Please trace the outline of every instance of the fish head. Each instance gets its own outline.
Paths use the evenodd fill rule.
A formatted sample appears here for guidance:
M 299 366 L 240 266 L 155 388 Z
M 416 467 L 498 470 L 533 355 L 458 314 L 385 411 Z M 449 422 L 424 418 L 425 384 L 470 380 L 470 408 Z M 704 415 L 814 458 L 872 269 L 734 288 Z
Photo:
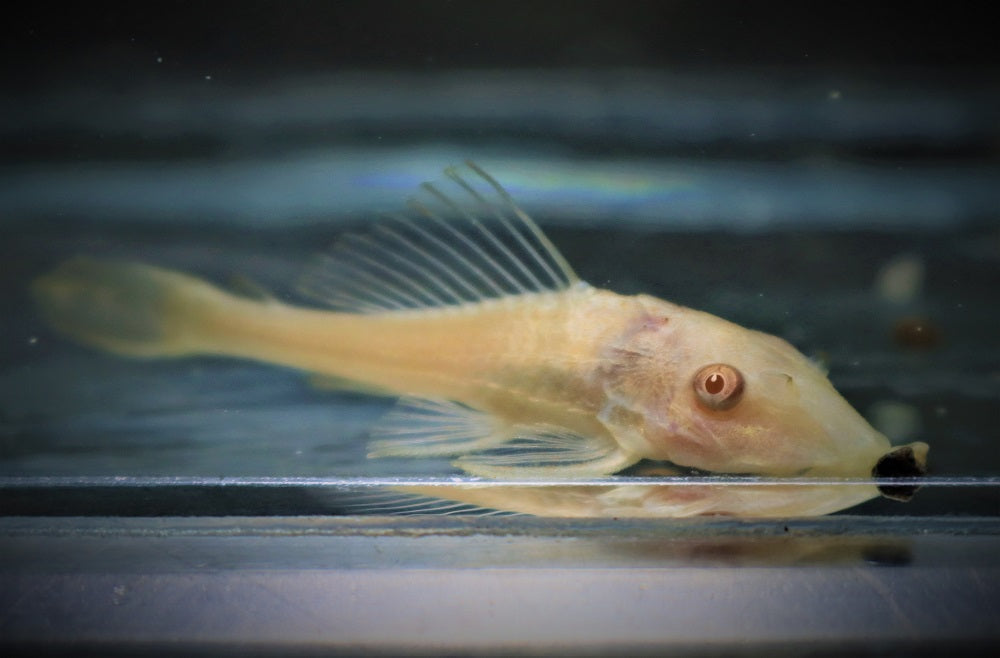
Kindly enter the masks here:
M 643 364 L 634 361 L 617 383 L 629 383 L 632 419 L 640 429 L 632 433 L 633 449 L 648 458 L 668 460 L 676 464 L 714 472 L 807 477 L 859 477 L 912 475 L 923 474 L 927 448 L 922 442 L 896 449 L 839 394 L 822 370 L 787 342 L 777 337 L 744 328 L 707 313 L 685 309 L 654 327 L 647 320 L 645 329 L 631 336 Z M 622 402 L 624 389 L 619 385 L 617 401 Z

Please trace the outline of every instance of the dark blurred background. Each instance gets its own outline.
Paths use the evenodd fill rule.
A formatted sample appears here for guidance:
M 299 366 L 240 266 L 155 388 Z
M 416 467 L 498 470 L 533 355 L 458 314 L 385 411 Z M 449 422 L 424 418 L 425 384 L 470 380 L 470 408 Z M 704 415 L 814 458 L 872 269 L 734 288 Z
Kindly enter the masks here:
M 988 4 L 969 2 L 939 4 L 850 2 L 796 3 L 716 1 L 610 2 L 602 1 L 494 2 L 417 0 L 406 2 L 301 2 L 25 3 L 6 14 L 2 46 L 5 87 L 34 88 L 76 75 L 101 74 L 105 85 L 204 74 L 220 80 L 252 80 L 262 75 L 303 74 L 355 68 L 427 71 L 449 68 L 636 67 L 708 69 L 757 66 L 801 71 L 878 69 L 917 70 L 961 78 L 997 73 L 995 22 Z

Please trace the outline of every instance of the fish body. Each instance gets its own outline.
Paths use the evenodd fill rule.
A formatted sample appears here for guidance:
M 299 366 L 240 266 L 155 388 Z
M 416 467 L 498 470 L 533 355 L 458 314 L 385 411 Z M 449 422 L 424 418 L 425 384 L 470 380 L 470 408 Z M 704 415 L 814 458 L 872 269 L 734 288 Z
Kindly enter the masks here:
M 478 476 L 561 479 L 609 475 L 645 459 L 716 473 L 865 478 L 874 474 L 891 447 L 835 390 L 823 372 L 785 341 L 648 295 L 624 296 L 582 282 L 535 224 L 486 172 L 471 164 L 472 179 L 447 171 L 460 201 L 427 184 L 428 203 L 410 202 L 413 216 L 394 217 L 364 234 L 345 239 L 304 277 L 302 289 L 333 309 L 294 306 L 272 299 L 245 298 L 188 275 L 147 265 L 77 258 L 35 281 L 33 294 L 52 326 L 77 340 L 125 355 L 155 357 L 211 354 L 253 359 L 299 369 L 401 397 L 399 405 L 373 430 L 372 457 L 453 456 L 458 467 Z M 926 444 L 911 445 L 914 473 L 923 471 Z

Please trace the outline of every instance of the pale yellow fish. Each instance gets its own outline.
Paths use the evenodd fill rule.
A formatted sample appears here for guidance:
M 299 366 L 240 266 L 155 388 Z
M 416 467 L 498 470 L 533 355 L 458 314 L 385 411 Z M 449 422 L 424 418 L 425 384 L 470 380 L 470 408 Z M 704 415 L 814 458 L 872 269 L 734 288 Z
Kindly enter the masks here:
M 556 249 L 497 182 L 471 162 L 467 173 L 447 170 L 445 187 L 426 184 L 406 215 L 391 217 L 341 241 L 304 279 L 302 289 L 335 310 L 293 306 L 278 301 L 236 295 L 190 275 L 142 264 L 76 258 L 35 281 L 33 292 L 43 314 L 56 329 L 81 342 L 133 357 L 172 357 L 207 354 L 247 358 L 301 369 L 366 389 L 402 396 L 396 408 L 373 432 L 372 457 L 452 456 L 467 473 L 494 478 L 572 479 L 610 475 L 643 460 L 655 460 L 712 473 L 847 478 L 922 474 L 928 446 L 920 442 L 895 449 L 838 394 L 822 371 L 784 340 L 646 295 L 624 296 L 582 283 Z M 789 503 L 796 497 L 787 491 L 781 504 L 737 503 L 733 494 L 704 494 L 717 502 L 662 512 L 665 517 L 693 513 L 763 514 L 762 507 L 787 513 L 820 514 L 858 503 L 857 489 L 842 501 Z

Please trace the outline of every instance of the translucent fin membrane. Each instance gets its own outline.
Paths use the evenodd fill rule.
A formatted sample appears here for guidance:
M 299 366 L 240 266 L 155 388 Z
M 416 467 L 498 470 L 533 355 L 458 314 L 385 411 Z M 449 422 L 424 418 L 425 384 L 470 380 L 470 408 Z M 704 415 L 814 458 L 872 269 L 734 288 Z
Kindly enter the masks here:
M 346 236 L 307 270 L 299 286 L 302 293 L 323 304 L 341 310 L 364 313 L 467 304 L 514 295 L 562 290 L 579 281 L 569 265 L 528 215 L 517 206 L 509 194 L 486 172 L 471 162 L 464 169 L 448 168 L 443 184 L 424 183 L 417 195 L 409 201 L 407 212 L 388 215 L 363 232 Z
M 497 420 L 488 414 L 474 410 L 454 402 L 410 397 L 404 397 L 399 400 L 393 410 L 379 421 L 371 432 L 370 457 L 400 456 L 404 457 L 455 456 L 501 443 L 508 438 Z
M 379 515 L 402 516 L 428 515 L 439 516 L 465 515 L 474 516 L 508 516 L 521 515 L 517 512 L 495 509 L 447 499 L 383 489 L 378 489 L 361 492 L 345 492 L 338 504 L 343 513 L 351 515 Z

